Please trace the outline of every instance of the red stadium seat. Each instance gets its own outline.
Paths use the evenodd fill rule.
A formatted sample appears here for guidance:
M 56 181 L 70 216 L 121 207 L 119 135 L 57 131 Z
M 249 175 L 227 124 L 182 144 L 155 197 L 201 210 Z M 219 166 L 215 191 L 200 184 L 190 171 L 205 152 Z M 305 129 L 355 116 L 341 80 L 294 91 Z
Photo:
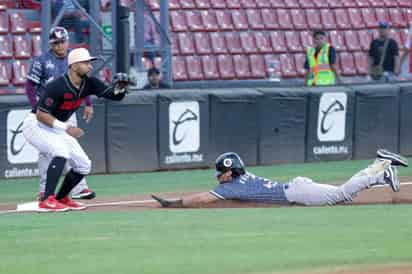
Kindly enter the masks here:
M 187 70 L 189 80 L 201 80 L 204 78 L 201 61 L 199 57 L 197 56 L 187 56 L 186 58 L 186 62 L 187 68 L 191 68 Z
M 169 9 L 172 10 L 177 10 L 181 8 L 180 5 L 180 1 L 178 0 L 169 0 Z
M 249 56 L 251 67 L 251 77 L 254 78 L 266 78 L 267 73 L 266 72 L 265 61 L 263 55 L 251 55 Z
M 369 71 L 368 54 L 367 52 L 355 52 L 353 55 L 355 59 L 356 70 L 357 70 L 359 75 L 367 75 Z
M 171 32 L 170 35 L 171 40 L 172 54 L 174 55 L 178 55 L 180 51 L 179 48 L 179 44 L 177 36 L 177 33 Z
M 174 80 L 179 81 L 183 81 L 188 79 L 186 64 L 184 58 L 180 56 L 173 56 L 172 59 L 173 78 Z
M 306 19 L 306 15 L 303 9 L 293 9 L 291 10 L 290 11 L 291 15 L 293 24 L 295 29 L 297 30 L 301 30 L 308 29 L 308 25 Z
M 194 44 L 193 38 L 191 33 L 179 33 L 178 36 L 179 46 L 181 54 L 186 55 L 192 55 L 196 53 L 195 49 Z
M 41 43 L 41 36 L 39 34 L 35 34 L 31 36 L 32 38 L 32 55 L 35 56 L 40 56 L 42 54 Z
M 274 32 L 270 32 L 270 36 L 273 49 L 275 53 L 287 52 L 286 42 L 284 34 L 284 32 L 280 31 L 272 31 Z
M 0 5 L 5 6 L 8 8 L 13 9 L 14 9 L 18 8 L 18 4 L 17 1 L 13 0 L 1 0 L 0 3 Z
M 1 59 L 5 59 L 12 58 L 13 56 L 13 44 L 10 36 L 1 35 L 0 38 L 0 57 Z
M 357 4 L 358 7 L 363 8 L 368 8 L 369 6 L 369 1 L 367 0 L 356 0 Z
M 282 77 L 288 78 L 297 76 L 297 73 L 294 61 L 293 55 L 287 54 L 281 54 L 280 57 L 280 64 Z
M 241 44 L 240 37 L 239 33 L 235 32 L 227 32 L 225 36 L 226 37 L 226 41 L 227 47 L 230 53 L 235 54 L 244 52 Z
M 257 8 L 257 6 L 255 0 L 240 0 L 242 7 L 242 8 L 246 9 L 251 8 Z
M 403 7 L 407 8 L 410 7 L 411 3 L 410 5 L 410 0 L 397 0 L 398 5 L 399 7 Z
M 232 13 L 232 18 L 235 29 L 240 30 L 244 30 L 249 28 L 248 20 L 245 11 L 242 9 L 238 9 L 240 10 L 233 10 Z
M 312 30 L 317 29 L 322 29 L 323 27 L 321 20 L 321 18 L 320 13 L 318 9 L 306 9 L 306 16 L 308 23 L 308 28 Z
M 271 4 L 272 7 L 276 9 L 279 8 L 285 8 L 286 6 L 285 1 L 288 1 L 286 0 L 270 0 Z
M 226 1 L 227 7 L 230 9 L 238 9 L 242 8 L 242 6 L 240 0 L 229 0 L 231 1 Z
M 326 0 L 328 3 L 330 8 L 342 8 L 343 6 L 343 2 L 345 1 L 339 0 Z
M 407 22 L 412 22 L 412 8 L 405 8 L 404 11 L 404 17 L 406 18 Z
M 233 30 L 233 24 L 232 17 L 230 11 L 224 10 L 217 10 L 216 13 L 217 20 L 219 27 L 220 30 Z
M 251 29 L 257 29 L 257 30 L 266 28 L 265 27 L 262 18 L 261 13 L 259 9 L 250 9 L 246 10 L 246 13 L 248 21 L 250 24 Z
M 361 10 L 364 20 L 365 23 L 368 28 L 374 28 L 378 26 L 378 24 L 375 11 L 374 9 L 364 8 L 365 9 L 361 9 Z
M 271 45 L 270 38 L 267 32 L 254 32 L 255 39 L 257 47 L 257 50 L 261 53 L 269 53 L 273 52 L 273 50 Z
M 173 30 L 173 31 L 178 32 L 186 31 L 188 30 L 187 21 L 185 14 L 185 12 L 181 11 L 171 11 L 170 14 L 171 26 Z
M 261 10 L 263 22 L 266 30 L 270 30 L 279 29 L 279 25 L 278 21 L 277 14 L 274 10 L 270 9 L 263 9 Z
M 336 29 L 336 21 L 334 13 L 327 9 L 321 9 L 320 11 L 321 19 L 323 27 L 325 30 Z
M 300 40 L 299 33 L 295 31 L 285 31 L 285 37 L 288 50 L 288 51 L 293 52 L 301 52 L 305 49 L 302 48 L 302 44 Z
M 285 7 L 292 9 L 296 9 L 300 8 L 299 1 L 300 0 L 286 0 L 285 3 Z
M 369 0 L 370 4 L 370 7 L 384 7 L 384 2 L 381 0 Z
M 305 9 L 311 8 L 315 8 L 316 7 L 314 2 L 316 1 L 314 0 L 299 0 L 300 6 Z
M 11 66 L 9 62 L 5 61 L 0 61 L 0 85 L 2 86 L 6 86 L 10 84 L 11 76 Z
M 1 10 L 0 13 L 0 33 L 3 34 L 7 34 L 9 31 L 9 19 L 8 15 L 6 11 Z
M 350 51 L 358 51 L 362 50 L 361 45 L 359 41 L 358 32 L 351 30 L 346 30 L 348 31 L 344 31 L 344 36 L 347 48 Z
M 385 7 L 390 8 L 398 7 L 398 4 L 396 0 L 383 0 Z
M 251 78 L 251 71 L 249 61 L 249 59 L 247 55 L 234 55 L 233 57 L 233 61 L 234 65 L 235 73 L 237 79 L 246 79 Z
M 201 56 L 202 67 L 204 75 L 204 78 L 207 80 L 212 80 L 219 79 L 219 73 L 218 69 L 217 60 L 215 56 L 213 55 L 207 55 L 205 56 Z
M 376 15 L 376 19 L 377 17 L 378 22 L 385 21 L 385 22 L 389 21 L 389 15 L 386 8 L 377 8 L 376 10 L 375 8 Z
M 289 10 L 285 9 L 277 9 L 276 11 L 280 29 L 293 29 L 293 24 Z
M 214 11 L 206 10 L 202 11 L 201 10 L 201 14 L 205 31 L 217 31 L 219 28 L 217 21 L 216 14 Z
M 240 39 L 242 47 L 245 53 L 255 53 L 257 52 L 257 48 L 256 43 L 254 36 L 252 32 L 241 32 L 240 35 Z
M 200 12 L 196 11 L 187 11 L 186 13 L 187 23 L 190 31 L 201 31 L 205 30 Z
M 194 9 L 196 8 L 195 4 L 193 0 L 180 0 L 180 5 L 182 9 Z
M 28 61 L 19 60 L 15 60 L 12 65 L 13 71 L 13 77 L 12 81 L 13 85 L 18 86 L 24 85 L 26 82 L 26 76 L 28 71 L 29 65 Z
M 256 4 L 258 8 L 271 8 L 271 4 L 270 0 L 256 0 Z
M 362 29 L 366 27 L 365 23 L 362 16 L 360 9 L 353 8 L 349 8 L 348 11 L 349 18 L 353 29 Z
M 306 49 L 313 46 L 314 45 L 312 32 L 308 31 L 303 31 L 301 32 L 300 33 L 300 37 L 303 48 L 303 49 L 307 50 Z
M 207 33 L 199 32 L 194 34 L 195 46 L 197 53 L 201 55 L 210 54 L 212 53 L 212 49 L 210 41 L 209 34 Z
M 13 12 L 9 14 L 10 18 L 11 32 L 14 34 L 25 33 L 27 29 L 26 26 L 26 22 L 24 17 L 22 13 L 20 12 Z
M 397 8 L 390 8 L 389 11 L 389 15 L 391 19 L 392 26 L 398 28 L 407 27 L 407 22 L 401 10 Z
M 268 74 L 273 72 L 269 71 L 269 68 L 273 69 L 275 71 L 272 71 L 275 73 L 279 75 L 281 75 L 280 60 L 279 55 L 269 54 L 265 54 L 267 55 L 264 55 L 265 64 Z
M 341 71 L 343 75 L 349 76 L 353 76 L 357 74 L 357 72 L 354 59 L 352 54 L 348 52 L 342 52 L 339 54 L 339 58 L 341 67 Z
M 226 9 L 227 5 L 226 7 L 226 1 L 218 0 L 211 0 L 211 5 L 213 9 Z
M 330 37 L 331 45 L 334 46 L 337 51 L 345 51 L 346 49 L 346 47 L 344 37 L 342 32 L 340 31 L 330 31 L 329 33 Z
M 228 51 L 227 49 L 225 37 L 223 33 L 221 33 L 215 32 L 210 34 L 211 42 L 212 49 L 215 54 L 220 54 L 229 52 Z
M 211 6 L 210 0 L 195 0 L 196 7 L 199 9 L 209 9 Z
M 327 1 L 314 1 L 314 3 L 315 7 L 321 9 L 325 8 L 329 8 L 329 5 Z
M 14 51 L 14 57 L 17 59 L 26 59 L 31 58 L 32 53 L 31 46 L 31 40 L 28 39 L 28 37 L 20 35 L 16 35 L 13 37 Z
M 218 61 L 218 65 L 220 76 L 223 79 L 233 79 L 235 78 L 235 74 L 232 56 L 230 55 L 218 55 L 217 59 Z
M 351 28 L 349 18 L 347 11 L 347 9 L 336 9 L 335 12 L 336 20 L 336 24 L 338 29 L 349 29 Z
M 357 3 L 356 0 L 344 0 L 346 1 L 342 1 L 343 7 L 348 8 L 355 8 L 357 7 Z
M 304 66 L 306 59 L 306 54 L 300 53 L 296 53 L 298 54 L 294 54 L 294 60 L 296 67 L 296 71 L 297 75 L 301 77 L 305 75 L 306 71 L 306 70 L 304 67 Z

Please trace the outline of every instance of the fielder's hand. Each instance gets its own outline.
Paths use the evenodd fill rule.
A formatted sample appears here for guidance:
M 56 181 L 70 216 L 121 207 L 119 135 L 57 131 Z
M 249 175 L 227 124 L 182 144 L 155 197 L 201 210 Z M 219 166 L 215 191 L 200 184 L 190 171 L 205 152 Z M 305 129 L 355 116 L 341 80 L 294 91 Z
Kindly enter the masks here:
M 83 119 L 87 122 L 85 123 L 89 123 L 93 116 L 94 110 L 93 112 L 93 107 L 91 106 L 87 106 L 84 108 Z
M 75 138 L 79 138 L 83 136 L 84 135 L 84 131 L 80 128 L 76 127 L 69 127 L 66 131 L 68 134 Z
M 151 197 L 158 202 L 159 202 L 162 207 L 176 208 L 180 208 L 183 207 L 183 203 L 182 199 L 173 199 L 175 200 L 169 199 L 164 199 L 160 197 L 156 196 L 152 194 Z

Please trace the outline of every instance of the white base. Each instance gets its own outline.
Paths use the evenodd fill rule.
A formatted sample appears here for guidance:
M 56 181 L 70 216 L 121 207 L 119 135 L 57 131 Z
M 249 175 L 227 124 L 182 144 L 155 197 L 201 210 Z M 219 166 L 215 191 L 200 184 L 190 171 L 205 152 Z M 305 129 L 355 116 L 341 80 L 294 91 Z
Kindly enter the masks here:
M 32 202 L 31 202 L 19 204 L 17 206 L 17 212 L 26 212 L 39 211 L 38 202 L 36 201 Z

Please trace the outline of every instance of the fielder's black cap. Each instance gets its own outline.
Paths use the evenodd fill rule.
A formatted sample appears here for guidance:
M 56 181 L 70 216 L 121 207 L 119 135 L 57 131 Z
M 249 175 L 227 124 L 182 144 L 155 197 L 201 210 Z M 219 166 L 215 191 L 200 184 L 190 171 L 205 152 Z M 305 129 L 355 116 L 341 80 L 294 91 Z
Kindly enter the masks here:
M 159 69 L 155 68 L 157 67 L 153 67 L 151 68 L 147 71 L 147 75 L 150 76 L 154 74 L 155 74 L 159 75 L 160 73 Z

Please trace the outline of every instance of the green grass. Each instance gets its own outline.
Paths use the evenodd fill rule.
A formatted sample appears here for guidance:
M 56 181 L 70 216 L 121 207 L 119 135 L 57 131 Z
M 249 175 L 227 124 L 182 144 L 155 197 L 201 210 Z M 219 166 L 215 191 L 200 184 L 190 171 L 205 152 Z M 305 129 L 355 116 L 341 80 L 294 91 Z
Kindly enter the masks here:
M 372 265 L 412 263 L 412 205 L 376 205 L 372 206 L 357 206 L 236 209 L 166 210 L 118 212 L 73 212 L 58 214 L 34 214 L 0 215 L 0 273 L 14 274 L 21 273 L 57 273 L 61 274 L 78 273 L 169 273 L 184 274 L 188 273 L 206 274 L 259 273 L 263 274 L 300 271 L 306 272 L 318 269 L 330 270 L 339 267 L 357 268 Z M 102 196 L 169 191 L 187 191 L 211 189 L 215 184 L 212 170 L 193 170 L 189 171 L 89 176 L 89 184 Z M 319 181 L 339 181 L 344 180 L 366 165 L 367 161 L 334 162 L 250 168 L 256 174 L 284 181 L 295 176 L 304 175 Z M 0 202 L 14 202 L 22 200 L 32 200 L 37 188 L 37 179 L 0 181 Z M 402 176 L 412 176 L 411 168 L 402 169 Z

